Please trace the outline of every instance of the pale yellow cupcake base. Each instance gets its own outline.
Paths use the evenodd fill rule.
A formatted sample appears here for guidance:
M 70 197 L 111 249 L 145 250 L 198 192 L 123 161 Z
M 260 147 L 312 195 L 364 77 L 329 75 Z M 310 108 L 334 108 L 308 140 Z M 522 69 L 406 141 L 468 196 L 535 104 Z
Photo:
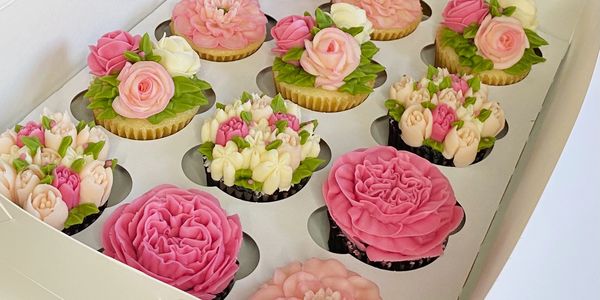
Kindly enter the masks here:
M 374 31 L 371 35 L 372 40 L 382 41 L 386 41 L 399 39 L 405 37 L 414 32 L 420 23 L 422 18 L 422 13 L 416 21 L 410 24 L 407 27 L 398 29 L 374 29 Z
M 221 49 L 204 48 L 198 47 L 190 40 L 186 37 L 177 33 L 173 25 L 172 21 L 169 26 L 173 34 L 183 37 L 198 54 L 202 59 L 219 62 L 226 62 L 238 60 L 242 59 L 249 56 L 257 51 L 261 46 L 265 40 L 266 36 L 261 40 L 250 44 L 244 48 L 235 50 Z
M 447 68 L 450 73 L 463 74 L 472 74 L 472 68 L 461 66 L 459 62 L 459 57 L 453 48 L 442 46 L 441 39 L 441 32 L 444 27 L 440 27 L 436 36 L 435 51 L 435 65 L 438 67 Z M 483 83 L 489 85 L 501 86 L 514 84 L 524 79 L 529 73 L 530 69 L 523 73 L 524 74 L 512 75 L 500 70 L 494 69 L 481 72 L 478 75 Z
M 277 91 L 286 99 L 288 99 L 303 107 L 314 111 L 325 112 L 338 112 L 350 109 L 359 105 L 370 95 L 367 94 L 352 95 L 348 93 L 336 91 L 332 91 L 313 87 L 303 87 L 278 81 L 276 72 L 274 72 L 274 80 Z M 373 87 L 374 83 L 373 81 L 369 86 Z
M 119 115 L 113 119 L 105 120 L 98 120 L 97 117 L 103 110 L 97 109 L 93 110 L 95 122 L 116 135 L 126 138 L 137 140 L 150 140 L 157 139 L 171 135 L 183 129 L 192 119 L 196 114 L 199 108 L 199 106 L 177 114 L 175 117 L 166 119 L 158 124 L 153 124 L 145 119 L 136 119 L 126 118 Z

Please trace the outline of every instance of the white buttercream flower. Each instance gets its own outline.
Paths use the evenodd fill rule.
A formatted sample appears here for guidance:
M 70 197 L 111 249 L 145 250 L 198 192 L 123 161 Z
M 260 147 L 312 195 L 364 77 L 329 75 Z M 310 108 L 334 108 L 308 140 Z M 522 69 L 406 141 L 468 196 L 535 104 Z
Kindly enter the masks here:
M 102 127 L 96 126 L 91 128 L 87 126 L 79 132 L 76 139 L 75 148 L 80 147 L 85 148 L 88 143 L 97 143 L 103 140 L 105 143 L 103 147 L 98 156 L 98 160 L 105 160 L 108 158 L 108 154 L 110 146 L 108 137 L 106 133 L 100 128 Z
M 414 89 L 414 79 L 409 76 L 403 75 L 401 80 L 393 84 L 390 89 L 390 98 L 396 100 L 400 104 L 404 106 L 412 93 Z
M 503 110 L 500 106 L 498 102 L 494 101 L 492 102 L 488 102 L 483 105 L 482 108 L 491 111 L 490 115 L 483 124 L 483 128 L 481 130 L 481 137 L 494 137 L 501 132 L 505 125 L 505 114 Z
M 64 227 L 64 223 L 68 216 L 68 208 L 66 204 L 62 199 L 60 191 L 56 188 L 47 184 L 43 184 L 37 186 L 33 189 L 24 205 L 24 209 L 31 214 L 44 222 L 61 231 Z
M 406 109 L 401 118 L 399 125 L 400 130 L 402 131 L 401 137 L 406 144 L 412 147 L 419 147 L 423 145 L 424 140 L 431 136 L 432 128 L 432 114 L 430 110 L 424 108 L 420 105 L 412 105 Z
M 262 119 L 267 119 L 273 114 L 273 110 L 271 107 L 272 98 L 266 95 L 260 97 L 256 97 L 250 101 L 251 105 L 252 117 L 253 121 L 258 121 Z
M 205 119 L 201 128 L 201 143 L 210 142 L 215 143 L 216 139 L 216 135 L 219 127 L 219 122 L 215 119 Z
M 437 103 L 435 104 L 445 104 L 455 110 L 462 105 L 463 98 L 462 91 L 457 92 L 451 88 L 449 88 L 442 90 L 437 96 Z
M 0 154 L 0 160 L 2 160 L 8 163 L 8 164 L 12 164 L 13 160 L 17 159 L 21 159 L 25 161 L 29 164 L 33 163 L 33 158 L 30 152 L 30 149 L 26 146 L 24 146 L 20 148 L 16 145 L 14 145 L 10 147 L 9 152 L 4 154 Z
M 363 31 L 353 37 L 361 44 L 370 41 L 370 34 L 374 31 L 372 23 L 368 19 L 365 11 L 357 6 L 345 3 L 336 3 L 331 6 L 331 12 L 330 14 L 333 21 L 338 28 L 344 28 L 363 27 Z
M 112 188 L 113 178 L 112 167 L 104 167 L 105 163 L 94 160 L 86 163 L 79 175 L 81 180 L 80 183 L 80 203 L 93 203 L 98 207 L 102 206 L 108 200 Z
M 51 148 L 40 148 L 42 147 L 38 148 L 36 153 L 34 157 L 33 158 L 33 163 L 41 167 L 43 167 L 49 164 L 54 164 L 58 165 L 61 162 L 62 158 L 58 152 Z
M 420 88 L 422 89 L 412 91 L 408 98 L 404 103 L 404 107 L 407 108 L 414 105 L 419 105 L 424 102 L 431 101 L 433 102 L 428 90 L 425 88 Z
M 43 114 L 52 120 L 52 121 L 50 130 L 45 130 L 44 133 L 45 142 L 45 146 L 54 150 L 58 151 L 63 138 L 70 135 L 74 144 L 77 137 L 77 132 L 76 128 L 67 112 L 61 113 L 52 113 L 52 114 L 45 110 Z
M 12 165 L 0 159 L 0 194 L 5 196 L 10 200 L 16 203 L 15 194 L 15 183 L 17 174 L 15 170 Z
M 10 129 L 0 134 L 0 154 L 6 154 L 10 153 L 12 146 L 16 145 L 17 134 L 14 130 Z
M 480 139 L 480 133 L 476 125 L 471 122 L 465 122 L 461 129 L 457 129 L 455 125 L 448 133 L 444 141 L 444 147 L 443 156 L 447 159 L 453 159 L 454 165 L 457 167 L 465 167 L 471 164 L 475 160 L 478 150 Z
M 252 178 L 254 180 L 263 183 L 263 192 L 266 194 L 272 194 L 278 189 L 281 191 L 288 191 L 291 185 L 293 170 L 290 166 L 290 155 L 287 153 L 280 154 L 275 148 L 264 153 L 260 162 L 253 171 Z
M 274 132 L 276 135 L 276 139 L 282 140 L 283 143 L 277 149 L 280 156 L 287 152 L 290 156 L 289 162 L 292 169 L 296 169 L 299 165 L 302 159 L 301 157 L 302 151 L 300 143 L 300 138 L 297 133 L 292 129 L 288 127 L 284 132 L 277 134 Z
M 233 186 L 235 181 L 235 172 L 243 167 L 244 159 L 242 154 L 238 152 L 238 148 L 234 141 L 228 141 L 224 147 L 217 144 L 213 149 L 213 160 L 211 161 L 210 168 L 211 178 L 216 181 L 223 179 L 226 186 Z
M 155 46 L 153 50 L 154 54 L 161 57 L 160 63 L 168 72 L 173 77 L 177 76 L 192 77 L 199 71 L 201 65 L 200 58 L 184 38 L 174 35 L 168 37 L 164 35 L 161 39 Z
M 24 207 L 25 202 L 27 201 L 34 188 L 39 185 L 40 182 L 43 177 L 43 173 L 39 167 L 35 165 L 29 165 L 28 167 L 16 176 L 15 185 L 15 198 L 14 202 L 18 204 L 19 206 Z
M 520 21 L 524 28 L 528 29 L 535 30 L 538 25 L 536 4 L 534 0 L 499 0 L 500 7 L 506 8 L 512 6 L 516 6 L 516 11 L 511 16 L 515 18 Z

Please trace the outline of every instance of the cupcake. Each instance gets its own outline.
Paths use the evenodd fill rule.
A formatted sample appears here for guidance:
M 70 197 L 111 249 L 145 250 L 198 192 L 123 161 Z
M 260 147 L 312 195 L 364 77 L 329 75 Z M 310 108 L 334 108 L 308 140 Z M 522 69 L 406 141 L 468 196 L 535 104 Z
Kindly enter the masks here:
M 534 64 L 540 63 L 545 61 L 538 47 L 549 44 L 535 32 L 537 21 L 535 4 L 533 0 L 516 1 L 512 0 L 495 0 L 487 2 L 480 0 L 450 0 L 443 12 L 443 20 L 436 36 L 436 46 L 435 61 L 437 66 L 447 68 L 451 73 L 470 74 L 478 74 L 483 83 L 491 85 L 509 85 L 520 81 L 526 77 Z
M 115 31 L 103 35 L 95 45 L 90 46 L 91 51 L 88 57 L 88 65 L 91 73 L 94 77 L 84 97 L 90 100 L 88 108 L 92 110 L 97 123 L 113 133 L 122 137 L 139 140 L 148 140 L 161 138 L 175 133 L 185 127 L 197 113 L 200 107 L 209 104 L 203 92 L 211 87 L 208 83 L 198 79 L 195 75 L 200 67 L 200 60 L 198 56 L 184 39 L 178 36 L 164 37 L 156 44 L 152 44 L 148 34 L 134 36 L 122 31 Z
M 258 0 L 182 0 L 174 8 L 170 25 L 172 33 L 183 37 L 187 40 L 203 59 L 221 62 L 238 60 L 247 57 L 259 49 L 266 37 L 266 28 L 267 18 L 261 10 Z
M 420 23 L 423 15 L 421 5 L 419 0 L 333 0 L 332 3 L 347 3 L 359 7 L 365 11 L 369 20 L 373 25 L 373 31 L 370 36 L 374 40 L 383 41 L 399 39 L 408 35 L 414 31 Z M 353 20 L 342 14 L 341 17 L 343 21 L 339 22 L 353 22 Z M 351 8 L 348 6 L 341 6 L 334 8 L 346 10 Z M 334 7 L 331 8 L 333 13 Z
M 148 275 L 202 299 L 224 299 L 231 289 L 238 266 L 237 259 L 242 241 L 242 231 L 238 215 L 228 216 L 215 197 L 205 192 L 193 189 L 185 190 L 172 185 L 160 185 L 149 191 L 132 202 L 118 207 L 106 221 L 102 234 L 103 253 Z
M 315 258 L 302 262 L 293 262 L 283 267 L 276 270 L 273 278 L 252 295 L 249 300 L 305 299 L 329 299 L 352 300 L 382 300 L 378 286 L 374 283 L 349 270 L 341 263 L 334 259 L 323 260 Z
M 67 113 L 54 113 L 44 110 L 41 122 L 31 121 L 23 125 L 16 125 L 14 129 L 7 130 L 0 135 L 0 193 L 35 217 L 55 228 L 71 235 L 83 230 L 97 219 L 105 208 L 111 191 L 113 180 L 113 169 L 116 165 L 116 160 L 107 160 L 109 148 L 109 140 L 100 127 L 82 121 L 75 125 Z
M 415 269 L 428 265 L 443 254 L 449 235 L 458 228 L 464 216 L 463 210 L 456 201 L 451 185 L 447 179 L 434 165 L 414 154 L 385 146 L 356 150 L 342 155 L 334 164 L 323 187 L 323 193 L 329 214 L 331 227 L 329 239 L 330 250 L 339 253 L 347 253 L 372 266 L 386 270 L 403 271 Z
M 479 78 L 471 75 L 460 75 L 451 74 L 445 69 L 429 66 L 427 76 L 417 82 L 406 74 L 399 82 L 392 84 L 390 91 L 390 99 L 385 102 L 389 118 L 389 135 L 388 144 L 400 150 L 406 150 L 419 155 L 436 164 L 447 166 L 464 167 L 480 161 L 490 154 L 497 138 L 500 138 L 506 123 L 504 112 L 497 101 L 489 101 L 487 88 L 481 84 Z
M 257 202 L 269 202 L 283 199 L 296 193 L 307 183 L 312 174 L 324 161 L 318 158 L 320 150 L 320 137 L 314 133 L 317 121 L 300 122 L 301 116 L 299 107 L 278 95 L 273 98 L 244 92 L 240 99 L 229 105 L 217 104 L 216 116 L 203 122 L 201 133 L 202 142 L 198 151 L 203 155 L 209 185 L 216 186 L 227 193 L 242 200 Z
M 271 33 L 277 43 L 273 51 L 276 55 L 272 68 L 277 91 L 290 100 L 308 109 L 324 112 L 336 112 L 346 110 L 356 106 L 363 102 L 373 90 L 377 74 L 385 68 L 371 60 L 379 50 L 370 40 L 372 25 L 366 16 L 365 11 L 349 4 L 334 4 L 329 15 L 317 8 L 315 19 L 307 14 L 303 16 L 289 16 L 281 20 L 272 28 Z

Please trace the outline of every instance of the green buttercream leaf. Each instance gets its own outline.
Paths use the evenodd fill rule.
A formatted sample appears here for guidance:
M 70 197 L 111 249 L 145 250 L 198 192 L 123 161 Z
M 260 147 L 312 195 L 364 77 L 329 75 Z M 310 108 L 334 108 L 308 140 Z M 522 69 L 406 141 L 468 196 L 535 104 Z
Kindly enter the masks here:
M 88 143 L 86 148 L 84 150 L 84 155 L 92 155 L 94 159 L 98 159 L 98 156 L 99 154 L 102 150 L 105 144 L 105 141 L 100 141 L 96 143 Z
M 139 48 L 143 53 L 144 51 L 144 56 L 146 56 L 153 55 L 152 44 L 148 33 L 145 33 L 142 38 L 139 44 Z
M 17 174 L 24 170 L 29 164 L 28 162 L 20 158 L 16 158 L 18 159 L 14 159 L 12 163 L 17 173 Z
M 338 91 L 342 92 L 346 92 L 352 95 L 368 94 L 372 92 L 374 90 L 370 86 L 364 83 L 359 79 L 351 79 L 353 80 L 346 81 L 344 85 L 341 86 L 338 90 Z
M 52 184 L 53 178 L 54 180 L 54 176 L 50 175 L 47 175 L 45 176 L 41 179 L 40 184 Z
M 281 94 L 277 94 L 272 100 L 270 105 L 274 113 L 287 113 L 287 109 L 285 105 L 285 102 Z
M 96 109 L 103 109 L 112 108 L 112 100 L 108 99 L 102 99 L 100 100 L 96 100 L 87 105 L 87 108 L 91 110 Z
M 300 165 L 301 165 L 305 168 L 313 172 L 321 166 L 324 162 L 324 160 L 312 157 L 308 157 L 303 160 Z
M 307 121 L 300 123 L 300 128 L 302 128 L 310 124 L 314 125 L 313 126 L 313 130 L 317 130 L 315 129 L 317 128 L 319 124 L 317 120 L 316 119 L 314 120 Z
M 55 164 L 49 164 L 42 167 L 41 170 L 42 171 L 44 175 L 49 175 L 53 174 L 54 169 L 58 166 Z
M 268 144 L 265 148 L 267 151 L 271 150 L 276 149 L 283 144 L 283 141 L 280 139 L 275 139 L 275 140 Z
M 235 171 L 235 180 L 247 180 L 252 178 L 252 170 L 250 169 L 240 169 Z
M 389 110 L 394 109 L 400 104 L 394 99 L 389 99 L 384 102 L 384 106 Z
M 250 144 L 245 140 L 239 136 L 234 136 L 232 139 L 232 140 L 237 146 L 239 150 L 242 150 L 246 148 L 250 147 Z
M 334 25 L 334 23 L 332 19 L 328 14 L 324 13 L 321 9 L 317 8 L 315 13 L 316 25 L 319 29 L 324 29 L 330 27 Z
M 375 54 L 379 52 L 379 49 L 373 42 L 369 41 L 364 43 L 361 45 L 361 55 L 369 59 L 371 59 L 373 58 Z
M 115 170 L 115 169 L 118 165 L 118 159 L 116 158 L 112 159 L 110 161 L 110 166 L 113 171 Z
M 113 100 L 118 94 L 118 89 L 119 81 L 115 75 L 108 75 L 110 76 L 99 77 L 95 78 L 88 88 L 87 92 L 83 96 L 88 99 L 92 102 L 100 100 Z
M 301 162 L 297 169 L 293 172 L 292 179 L 292 185 L 300 183 L 304 178 L 310 177 L 315 170 L 325 162 L 321 159 L 315 158 L 307 158 Z
M 366 74 L 371 74 L 371 75 L 380 73 L 381 72 L 385 70 L 385 67 L 379 64 L 371 62 L 371 63 L 364 65 L 363 65 L 356 69 Z
M 213 158 L 212 154 L 215 146 L 215 144 L 209 141 L 204 143 L 199 146 L 198 151 L 200 153 L 204 156 L 209 160 L 212 160 Z
M 251 112 L 246 111 L 242 111 L 240 115 L 240 118 L 247 123 L 250 123 L 252 121 L 253 117 Z
M 62 139 L 59 147 L 57 153 L 62 157 L 64 157 L 68 149 L 71 145 L 73 143 L 73 139 L 72 136 L 69 135 L 64 137 Z
M 474 66 L 473 68 L 473 72 L 475 73 L 479 73 L 484 71 L 491 70 L 494 68 L 494 65 L 492 61 L 488 59 L 482 59 L 482 61 Z
M 483 123 L 484 122 L 489 118 L 491 114 L 491 110 L 486 109 L 482 109 L 477 117 L 478 120 Z
M 19 124 L 16 124 L 14 128 L 14 130 L 17 134 L 23 127 L 23 126 Z
M 311 12 L 305 11 L 303 15 L 306 16 L 310 17 L 313 16 L 309 13 Z
M 359 26 L 361 27 L 342 28 L 340 29 L 343 31 L 353 36 L 355 36 L 363 32 L 364 28 L 365 27 Z
M 44 129 L 49 130 L 51 129 L 51 119 L 46 116 L 42 116 L 42 125 Z
M 65 229 L 75 225 L 82 224 L 85 217 L 98 213 L 99 211 L 95 204 L 91 203 L 83 203 L 71 209 L 69 212 L 67 219 L 64 224 Z
M 278 133 L 281 133 L 285 131 L 285 130 L 288 126 L 288 121 L 286 120 L 278 120 L 275 125 L 278 131 Z
M 463 32 L 463 37 L 466 39 L 474 39 L 479 28 L 479 24 L 475 23 L 473 23 L 465 28 Z
M 458 120 L 451 123 L 452 128 L 453 127 L 456 126 L 458 131 L 459 128 L 460 130 L 464 125 L 464 121 L 462 120 Z
M 530 44 L 530 48 L 538 48 L 542 46 L 548 45 L 548 42 L 540 36 L 534 31 L 529 29 L 524 29 L 526 35 L 528 39 Z
M 216 104 L 216 108 L 222 110 L 224 110 L 226 106 L 227 105 L 225 105 L 222 103 L 217 102 Z
M 99 77 L 98 79 L 102 82 L 109 85 L 117 88 L 120 82 L 117 78 L 118 75 L 106 75 L 108 76 Z
M 525 51 L 523 56 L 519 62 L 509 68 L 503 71 L 507 73 L 513 75 L 519 75 L 528 72 L 531 68 L 532 65 L 546 61 L 546 59 L 537 55 L 533 49 L 529 48 L 525 50 Z
M 498 17 L 502 15 L 502 9 L 498 1 L 499 0 L 490 0 L 489 4 L 490 14 L 494 17 Z
M 133 63 L 137 62 L 142 61 L 142 57 L 138 56 L 140 55 L 132 51 L 125 51 L 124 54 L 124 58 L 125 56 L 126 60 L 132 63 Z
M 429 92 L 431 96 L 439 91 L 439 87 L 434 83 L 431 80 L 428 84 L 427 89 Z
M 476 76 L 472 78 L 468 80 L 467 79 L 468 86 L 472 88 L 473 93 L 475 93 L 479 91 L 481 87 L 481 82 L 479 77 L 477 76 Z
M 313 26 L 315 27 L 312 27 L 310 31 L 313 36 L 314 36 L 322 29 L 317 28 L 319 27 Z
M 491 148 L 494 146 L 496 139 L 495 137 L 482 137 L 480 141 L 478 147 L 478 151 L 480 151 L 486 149 Z
M 443 143 L 436 141 L 430 138 L 423 140 L 423 145 L 426 146 L 427 146 L 440 153 L 444 151 L 444 147 Z
M 273 71 L 277 73 L 276 76 L 279 81 L 304 87 L 314 87 L 316 77 L 303 70 L 303 69 L 294 65 L 286 63 L 280 58 L 275 58 L 273 67 Z
M 21 139 L 22 143 L 29 148 L 31 155 L 33 156 L 35 155 L 37 151 L 42 145 L 38 137 L 34 136 L 32 137 L 22 136 Z
M 299 132 L 300 142 L 301 145 L 303 145 L 307 143 L 309 136 L 310 138 L 310 133 L 308 131 L 304 130 L 303 130 Z
M 468 108 L 468 106 L 473 105 L 475 104 L 477 99 L 474 97 L 468 97 L 464 99 L 463 107 Z
M 118 115 L 111 106 L 106 108 L 96 117 L 99 120 L 107 120 L 116 118 Z
M 261 192 L 263 187 L 263 183 L 255 181 L 251 179 L 240 179 L 242 180 L 237 180 L 233 183 L 237 186 L 251 190 L 257 192 Z
M 161 112 L 147 118 L 148 121 L 152 124 L 158 124 L 163 121 L 167 119 L 175 117 L 176 115 L 175 111 L 171 109 L 167 108 Z
M 284 62 L 288 62 L 299 61 L 301 57 L 305 50 L 304 48 L 291 48 L 282 58 L 282 59 Z
M 426 79 L 432 80 L 435 75 L 436 77 L 439 71 L 437 68 L 432 65 L 428 65 L 427 73 L 426 77 L 428 78 Z
M 252 100 L 253 98 L 251 94 L 245 91 L 242 94 L 240 99 L 242 103 L 246 103 L 248 101 Z
M 443 90 L 451 87 L 452 85 L 452 80 L 450 76 L 446 76 L 439 85 L 439 90 Z
M 76 124 L 76 129 L 79 134 L 87 125 L 88 124 L 84 121 L 79 121 L 77 125 Z
M 436 105 L 430 101 L 426 101 L 421 103 L 421 106 L 425 108 L 433 111 L 436 107 Z
M 79 158 L 72 162 L 70 169 L 71 168 L 74 172 L 78 173 L 82 172 L 81 171 L 85 165 L 85 159 L 81 158 Z
M 158 55 L 152 54 L 148 55 L 145 55 L 144 59 L 147 61 L 151 61 L 159 63 L 161 61 L 162 57 Z
M 505 16 L 509 16 L 509 17 L 513 15 L 516 10 L 516 6 L 510 6 L 503 9 L 502 14 Z

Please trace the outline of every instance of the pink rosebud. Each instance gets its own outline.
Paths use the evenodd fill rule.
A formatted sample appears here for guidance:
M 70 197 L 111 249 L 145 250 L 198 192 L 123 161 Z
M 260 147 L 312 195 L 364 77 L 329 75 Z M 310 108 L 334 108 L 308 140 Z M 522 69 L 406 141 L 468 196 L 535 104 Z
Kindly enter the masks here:
M 43 146 L 45 142 L 44 134 L 44 130 L 41 124 L 33 121 L 30 121 L 23 127 L 21 129 L 17 134 L 17 136 L 16 145 L 19 147 L 23 147 L 24 145 L 22 141 L 22 137 L 37 137 Z
M 521 60 L 525 51 L 530 45 L 527 37 L 520 21 L 512 17 L 507 17 L 503 16 L 493 18 L 490 16 L 483 21 L 475 37 L 474 42 L 478 49 L 484 57 L 490 59 L 494 64 L 494 69 L 506 69 L 514 65 Z
M 448 27 L 455 32 L 462 33 L 466 27 L 474 23 L 481 24 L 484 19 L 489 13 L 489 5 L 482 0 L 450 0 L 442 13 L 444 19 L 442 24 Z
M 216 144 L 223 146 L 234 137 L 237 136 L 243 138 L 247 136 L 249 132 L 249 129 L 246 123 L 239 117 L 236 116 L 231 118 L 227 121 L 221 124 L 220 125 L 217 131 L 216 138 Z
M 292 48 L 304 48 L 304 40 L 309 40 L 311 37 L 311 30 L 315 25 L 315 20 L 309 16 L 302 16 L 292 15 L 280 20 L 271 30 L 271 34 L 276 42 L 276 46 L 272 51 L 279 56 L 283 55 Z
M 299 131 L 300 125 L 299 121 L 297 117 L 291 114 L 283 113 L 275 113 L 269 117 L 269 125 L 273 127 L 274 128 L 277 122 L 281 120 L 283 120 L 287 121 L 287 126 L 295 131 Z
M 445 104 L 440 104 L 432 111 L 433 121 L 432 128 L 431 139 L 435 140 L 439 142 L 443 142 L 446 136 L 452 127 L 452 123 L 457 119 L 455 111 L 449 106 Z
M 53 174 L 54 178 L 52 182 L 52 186 L 56 187 L 60 192 L 63 200 L 66 204 L 69 210 L 70 210 L 74 207 L 79 205 L 80 199 L 80 179 L 78 174 L 68 168 L 64 166 L 59 166 L 54 169 Z
M 138 50 L 139 44 L 141 37 L 138 35 L 133 36 L 126 32 L 119 30 L 104 34 L 98 41 L 96 45 L 89 46 L 91 52 L 88 56 L 88 66 L 92 74 L 98 76 L 104 76 L 119 73 L 125 65 L 126 61 L 124 54 L 127 51 L 134 51 Z
M 457 92 L 461 91 L 464 96 L 467 92 L 468 92 L 469 88 L 468 82 L 460 77 L 454 74 L 451 74 L 452 82 L 452 86 L 453 90 Z

